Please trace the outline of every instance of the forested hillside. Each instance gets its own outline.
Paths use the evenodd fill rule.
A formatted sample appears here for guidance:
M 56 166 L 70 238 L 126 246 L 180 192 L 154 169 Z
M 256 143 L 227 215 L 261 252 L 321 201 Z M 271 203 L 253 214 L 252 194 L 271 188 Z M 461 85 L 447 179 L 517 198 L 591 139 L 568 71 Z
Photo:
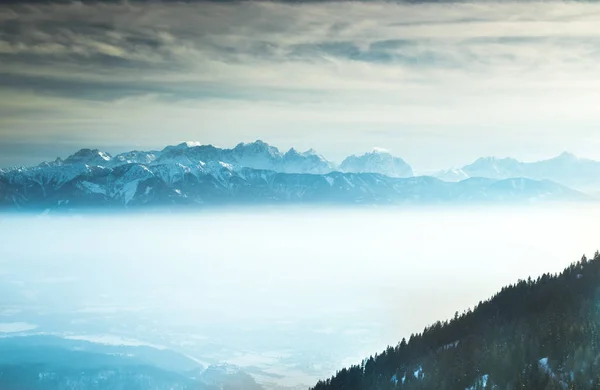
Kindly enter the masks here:
M 361 364 L 343 369 L 331 378 L 318 383 L 313 390 L 457 389 L 518 389 L 545 390 L 564 389 L 573 390 L 600 389 L 600 255 L 597 251 L 592 261 L 584 257 L 571 265 L 558 275 L 545 274 L 535 280 L 523 280 L 504 288 L 493 297 L 449 321 L 437 322 L 398 344 L 364 360 Z

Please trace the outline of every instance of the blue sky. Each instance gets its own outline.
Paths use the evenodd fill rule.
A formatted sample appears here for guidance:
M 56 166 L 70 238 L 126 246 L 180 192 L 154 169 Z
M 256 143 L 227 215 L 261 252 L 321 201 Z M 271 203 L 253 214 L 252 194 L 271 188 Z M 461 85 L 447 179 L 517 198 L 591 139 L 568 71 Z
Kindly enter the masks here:
M 504 2 L 484 1 L 467 3 L 337 2 L 158 2 L 40 3 L 0 5 L 0 166 L 31 163 L 66 155 L 82 147 L 96 147 L 112 153 L 132 149 L 151 149 L 189 140 L 226 147 L 260 138 L 283 149 L 294 146 L 300 149 L 313 148 L 333 160 L 383 146 L 423 171 L 462 165 L 484 155 L 513 156 L 527 161 L 554 156 L 567 149 L 579 155 L 600 159 L 600 34 L 600 5 L 578 2 Z

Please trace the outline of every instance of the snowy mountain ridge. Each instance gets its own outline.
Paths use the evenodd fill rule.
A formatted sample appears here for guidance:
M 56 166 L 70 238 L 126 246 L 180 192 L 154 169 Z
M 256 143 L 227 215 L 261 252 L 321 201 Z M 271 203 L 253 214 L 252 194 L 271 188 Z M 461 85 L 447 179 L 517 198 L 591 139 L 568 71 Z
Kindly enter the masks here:
M 297 173 L 324 174 L 339 170 L 343 172 L 366 173 L 378 173 L 394 177 L 412 177 L 412 168 L 401 159 L 393 156 L 386 151 L 375 151 L 359 156 L 350 156 L 339 167 L 312 149 L 302 152 L 291 147 L 285 154 L 277 148 L 261 140 L 248 143 L 239 143 L 232 149 L 220 148 L 212 145 L 189 141 L 175 145 L 167 146 L 159 151 L 140 151 L 134 150 L 113 156 L 97 149 L 82 149 L 65 159 L 58 158 L 54 161 L 42 163 L 35 167 L 23 167 L 4 169 L 4 171 L 20 170 L 29 171 L 39 168 L 58 167 L 80 164 L 113 168 L 120 165 L 131 164 L 159 165 L 164 164 L 180 164 L 186 166 L 192 166 L 215 161 L 229 164 L 237 169 L 248 168 L 267 170 L 284 173 Z
M 546 179 L 536 180 L 525 177 L 521 163 L 513 159 L 480 159 L 470 167 L 448 173 L 444 180 L 427 176 L 415 177 L 411 167 L 401 159 L 384 150 L 375 150 L 360 156 L 349 156 L 338 168 L 313 150 L 299 152 L 293 148 L 285 153 L 261 140 L 250 143 L 241 143 L 230 150 L 188 142 L 166 147 L 159 151 L 131 151 L 114 156 L 96 149 L 83 149 L 68 157 L 30 167 L 14 168 L 0 171 L 0 209 L 71 209 L 85 207 L 161 207 L 177 205 L 259 204 L 308 203 L 339 204 L 379 204 L 491 202 L 526 202 L 546 200 L 577 200 L 588 199 L 584 195 L 565 186 Z M 474 173 L 485 173 L 488 168 L 491 178 L 480 177 Z M 560 158 L 572 162 L 572 157 L 564 156 Z M 508 176 L 515 171 L 515 177 Z

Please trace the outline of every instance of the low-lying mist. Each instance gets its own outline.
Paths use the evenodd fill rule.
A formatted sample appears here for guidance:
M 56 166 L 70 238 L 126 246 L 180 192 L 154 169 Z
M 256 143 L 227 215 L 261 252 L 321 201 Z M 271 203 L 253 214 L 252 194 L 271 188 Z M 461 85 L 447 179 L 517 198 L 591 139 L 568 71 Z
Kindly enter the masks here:
M 592 254 L 600 245 L 595 225 L 600 218 L 600 208 L 567 206 L 550 208 L 386 209 L 262 209 L 176 214 L 137 214 L 37 216 L 7 215 L 0 216 L 0 335 L 43 333 L 115 343 L 142 343 L 177 350 L 208 364 L 224 362 L 245 367 L 263 384 L 308 385 L 342 367 L 393 344 L 439 319 L 446 319 L 488 297 L 507 284 L 548 272 L 558 272 L 585 253 Z

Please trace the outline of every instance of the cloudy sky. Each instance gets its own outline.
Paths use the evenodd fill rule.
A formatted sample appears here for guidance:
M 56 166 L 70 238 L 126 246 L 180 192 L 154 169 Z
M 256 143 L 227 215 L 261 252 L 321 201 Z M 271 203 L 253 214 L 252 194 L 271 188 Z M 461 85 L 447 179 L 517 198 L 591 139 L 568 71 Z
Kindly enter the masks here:
M 66 155 L 82 147 L 96 147 L 113 153 L 133 149 L 153 149 L 188 140 L 226 147 L 260 138 L 283 149 L 294 146 L 304 150 L 312 147 L 336 162 L 346 155 L 383 147 L 402 157 L 421 171 L 465 164 L 482 155 L 512 156 L 525 160 L 548 158 L 565 150 L 600 160 L 600 5 L 586 2 L 499 2 L 483 0 L 469 3 L 337 2 L 109 2 L 61 3 L 40 2 L 0 5 L 0 166 L 27 164 Z

